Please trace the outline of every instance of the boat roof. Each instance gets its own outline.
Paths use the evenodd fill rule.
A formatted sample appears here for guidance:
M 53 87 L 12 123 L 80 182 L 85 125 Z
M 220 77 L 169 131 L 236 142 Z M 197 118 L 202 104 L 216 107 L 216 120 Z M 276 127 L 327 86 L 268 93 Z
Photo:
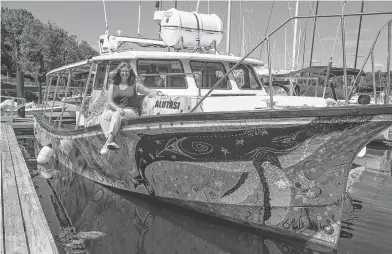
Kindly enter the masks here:
M 313 66 L 299 70 L 293 71 L 283 74 L 274 74 L 274 76 L 278 76 L 283 77 L 292 76 L 296 74 L 300 74 L 307 73 L 312 74 L 325 76 L 327 74 L 328 66 Z M 330 71 L 330 75 L 338 77 L 339 76 L 343 76 L 344 74 L 344 69 L 341 67 L 331 67 Z M 348 75 L 352 75 L 357 76 L 360 72 L 364 77 L 365 73 L 364 72 L 358 69 L 350 68 L 346 68 L 347 74 Z
M 243 58 L 234 56 L 229 55 L 209 54 L 202 54 L 197 52 L 193 53 L 189 52 L 172 52 L 150 51 L 126 51 L 124 52 L 115 52 L 115 53 L 96 56 L 91 59 L 93 61 L 114 60 L 137 59 L 149 58 L 158 59 L 180 59 L 199 60 L 222 61 L 237 62 Z M 248 64 L 252 64 L 261 65 L 264 63 L 260 61 L 255 59 L 249 58 L 244 59 L 244 63 Z
M 114 60 L 141 59 L 184 59 L 206 61 L 204 60 L 212 61 L 216 61 L 237 62 L 243 58 L 229 55 L 205 54 L 198 53 L 180 52 L 141 51 L 127 51 L 125 52 L 116 52 L 111 54 L 107 54 L 96 56 L 88 60 L 85 60 L 62 66 L 58 68 L 54 69 L 50 71 L 46 74 L 47 76 L 52 75 L 55 73 L 59 74 L 58 73 L 67 75 L 69 69 L 74 69 L 73 72 L 80 73 L 84 73 L 89 72 L 89 65 L 91 61 L 94 62 L 109 60 L 109 61 Z M 255 59 L 250 58 L 246 58 L 243 62 L 246 64 L 259 65 L 263 65 L 263 62 Z
M 89 72 L 90 68 L 89 64 L 90 62 L 90 60 L 85 60 L 81 61 L 66 65 L 60 67 L 52 70 L 47 73 L 46 76 L 53 75 L 51 74 L 65 72 L 69 70 L 70 69 L 76 68 L 74 71 L 78 73 L 82 73 Z M 67 74 L 66 72 L 65 74 Z

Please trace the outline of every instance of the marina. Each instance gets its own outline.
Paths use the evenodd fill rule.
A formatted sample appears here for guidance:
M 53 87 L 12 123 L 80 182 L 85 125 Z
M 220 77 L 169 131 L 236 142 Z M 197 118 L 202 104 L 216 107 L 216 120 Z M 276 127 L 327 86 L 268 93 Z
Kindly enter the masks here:
M 309 2 L 309 15 L 299 14 L 299 1 L 296 2 L 295 15 L 289 17 L 268 31 L 269 19 L 265 34 L 250 46 L 245 46 L 245 17 L 241 18 L 243 46 L 237 56 L 230 51 L 231 0 L 227 4 L 226 31 L 221 17 L 210 12 L 200 13 L 198 0 L 195 11 L 182 11 L 177 5 L 164 9 L 158 0 L 151 18 L 157 30 L 158 39 L 147 38 L 140 35 L 141 0 L 139 4 L 138 36 L 125 35 L 121 30 L 109 30 L 105 0 L 103 4 L 106 29 L 98 38 L 97 51 L 83 41 L 79 44 L 71 35 L 68 46 L 58 39 L 63 56 L 55 61 L 52 53 L 25 59 L 23 64 L 10 53 L 15 39 L 14 33 L 5 33 L 2 73 L 7 72 L 7 77 L 2 83 L 8 90 L 1 95 L 1 173 L 3 241 L 2 251 L 28 253 L 110 253 L 129 239 L 129 249 L 136 253 L 222 253 L 293 253 L 334 253 L 351 250 L 343 243 L 356 241 L 355 217 L 373 199 L 376 211 L 383 210 L 382 216 L 390 214 L 392 204 L 381 193 L 387 193 L 392 183 L 392 152 L 391 56 L 392 10 L 363 12 L 363 5 L 360 13 L 344 11 L 347 2 L 340 3 L 340 13 L 318 13 L 318 0 L 315 11 Z M 312 66 L 316 25 L 323 22 L 338 21 L 328 64 Z M 285 44 L 285 69 L 277 69 L 276 39 L 283 34 L 286 42 L 286 28 L 293 24 L 293 48 L 291 69 L 287 69 Z M 362 18 L 382 17 L 373 29 L 376 33 L 367 47 L 362 66 L 357 69 L 357 62 Z M 348 60 L 350 54 L 347 24 L 355 18 L 360 18 L 354 68 Z M 306 31 L 298 34 L 297 25 L 310 20 L 314 22 L 309 68 L 305 60 Z M 46 31 L 48 36 L 69 35 L 56 26 L 42 24 L 37 20 L 27 33 Z M 4 27 L 13 31 L 13 18 L 32 20 L 32 15 L 20 16 L 21 10 L 3 9 Z M 375 55 L 381 46 L 386 53 L 385 73 L 375 72 Z M 37 80 L 38 95 L 24 92 L 24 67 L 28 72 L 28 80 Z M 372 244 L 361 237 L 359 247 L 355 252 L 371 249 Z M 191 243 L 200 243 L 204 246 L 184 246 L 180 233 L 188 236 Z M 161 238 L 171 235 L 172 239 L 162 251 Z M 387 249 L 381 236 L 378 248 L 381 252 Z M 341 65 L 334 57 L 335 51 L 340 51 Z M 16 79 L 8 78 L 9 70 L 15 71 Z M 376 231 L 376 226 L 364 223 L 372 232 Z M 226 49 L 222 51 L 221 41 L 226 42 Z M 384 219 L 388 229 L 391 220 Z M 7 88 L 16 86 L 16 93 Z M 340 49 L 334 48 L 340 39 Z

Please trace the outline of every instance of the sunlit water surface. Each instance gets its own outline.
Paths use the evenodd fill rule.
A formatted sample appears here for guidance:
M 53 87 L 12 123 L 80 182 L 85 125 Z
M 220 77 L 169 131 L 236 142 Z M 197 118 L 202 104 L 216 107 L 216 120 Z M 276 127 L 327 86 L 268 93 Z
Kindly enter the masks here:
M 102 232 L 104 236 L 87 242 L 79 253 L 171 253 L 185 254 L 190 253 L 262 253 L 266 254 L 293 253 L 319 253 L 283 237 L 273 238 L 266 233 L 260 234 L 246 228 L 168 205 L 146 197 L 113 190 L 77 175 L 61 165 L 51 169 L 48 174 L 41 174 L 35 161 L 34 145 L 37 145 L 31 131 L 26 132 L 17 132 L 18 141 L 23 151 L 50 228 L 60 251 L 74 253 L 65 248 L 60 236 L 64 228 L 74 227 L 74 232 Z M 391 164 L 392 143 L 386 141 L 382 142 L 374 142 L 368 147 L 366 156 L 355 161 L 352 172 L 350 192 L 347 199 L 344 215 L 343 228 L 337 250 L 332 253 L 392 253 L 391 241 L 392 237 L 392 187 Z

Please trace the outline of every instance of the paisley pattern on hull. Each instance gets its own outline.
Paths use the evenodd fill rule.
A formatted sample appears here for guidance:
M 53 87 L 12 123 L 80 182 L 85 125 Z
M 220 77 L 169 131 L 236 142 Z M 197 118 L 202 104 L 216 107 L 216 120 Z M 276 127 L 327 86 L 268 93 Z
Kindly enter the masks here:
M 189 207 L 204 213 L 210 214 L 258 228 L 271 228 L 275 231 L 289 232 L 305 239 L 315 239 L 335 246 L 339 237 L 342 208 L 342 198 L 345 188 L 349 168 L 355 155 L 367 141 L 377 133 L 392 124 L 388 121 L 372 121 L 372 117 L 366 116 L 362 117 L 343 116 L 339 117 L 319 117 L 309 123 L 297 126 L 281 124 L 277 121 L 276 127 L 251 126 L 247 127 L 229 128 L 213 126 L 191 127 L 178 133 L 175 128 L 161 131 L 120 132 L 115 141 L 121 146 L 119 151 L 110 153 L 106 156 L 100 156 L 99 151 L 104 141 L 103 134 L 72 140 L 72 146 L 79 151 L 71 152 L 58 144 L 56 153 L 69 168 L 95 181 L 118 188 L 156 196 L 170 202 Z M 37 137 L 46 132 L 38 127 Z M 72 165 L 74 161 L 79 161 L 77 166 Z

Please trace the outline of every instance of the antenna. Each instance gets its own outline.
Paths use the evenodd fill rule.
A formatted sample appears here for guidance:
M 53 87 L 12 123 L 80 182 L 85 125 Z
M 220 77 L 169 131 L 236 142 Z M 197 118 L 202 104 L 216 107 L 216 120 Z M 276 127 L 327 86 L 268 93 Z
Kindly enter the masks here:
M 102 0 L 103 1 L 104 13 L 105 17 L 106 29 L 106 34 L 110 33 L 109 32 L 107 19 L 106 12 L 105 2 L 106 1 Z

